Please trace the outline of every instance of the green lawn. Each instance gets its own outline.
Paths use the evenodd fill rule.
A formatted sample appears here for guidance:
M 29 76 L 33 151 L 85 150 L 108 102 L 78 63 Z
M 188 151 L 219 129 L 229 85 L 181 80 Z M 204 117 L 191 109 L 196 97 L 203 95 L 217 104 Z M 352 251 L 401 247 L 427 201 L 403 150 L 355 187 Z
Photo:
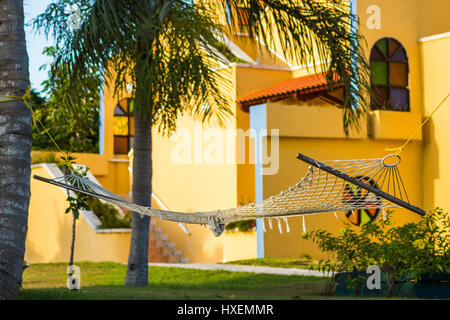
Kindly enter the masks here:
M 25 270 L 23 277 L 23 287 L 18 299 L 178 299 L 314 299 L 329 298 L 321 295 L 326 278 L 296 276 L 276 275 L 221 271 L 212 271 L 162 267 L 149 267 L 149 286 L 142 288 L 123 287 L 126 271 L 126 265 L 106 262 L 102 263 L 80 262 L 75 264 L 81 268 L 81 291 L 71 291 L 66 288 L 67 272 L 67 263 L 33 264 Z
M 245 265 L 256 266 L 278 267 L 283 268 L 295 268 L 311 270 L 310 269 L 318 270 L 318 263 L 307 259 L 297 258 L 260 258 L 258 259 L 240 260 L 228 262 L 227 264 Z

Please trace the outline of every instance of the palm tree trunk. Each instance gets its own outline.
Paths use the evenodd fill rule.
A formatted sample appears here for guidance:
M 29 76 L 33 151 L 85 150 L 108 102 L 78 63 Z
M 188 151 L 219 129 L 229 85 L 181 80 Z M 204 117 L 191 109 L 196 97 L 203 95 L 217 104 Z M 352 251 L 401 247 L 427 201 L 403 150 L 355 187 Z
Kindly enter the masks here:
M 31 154 L 31 113 L 22 101 L 0 102 L 0 299 L 16 299 L 21 286 L 26 235 L 27 231 L 28 211 L 30 195 Z M 5 95 L 23 96 L 29 84 L 28 59 L 25 40 L 24 25 L 23 0 L 0 0 L 0 94 Z
M 132 201 L 137 204 L 147 206 L 151 206 L 152 180 L 152 138 L 151 133 L 152 121 L 150 116 L 148 120 L 141 118 L 135 111 L 135 138 L 134 143 L 133 172 Z M 127 271 L 125 282 L 125 286 L 147 286 L 148 282 L 148 245 L 150 218 L 149 216 L 142 216 L 134 211 L 132 214 L 132 231 Z

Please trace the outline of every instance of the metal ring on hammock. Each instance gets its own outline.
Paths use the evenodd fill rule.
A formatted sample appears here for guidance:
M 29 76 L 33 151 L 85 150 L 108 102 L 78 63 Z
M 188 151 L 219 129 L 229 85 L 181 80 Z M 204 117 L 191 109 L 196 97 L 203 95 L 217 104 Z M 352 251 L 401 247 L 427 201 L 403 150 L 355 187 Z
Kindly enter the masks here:
M 381 163 L 386 167 L 393 167 L 397 166 L 400 162 L 401 161 L 401 157 L 399 155 L 395 154 L 388 154 L 390 155 L 386 155 L 383 159 L 382 157 Z M 396 162 L 391 163 L 387 163 L 386 161 L 392 158 L 397 158 Z

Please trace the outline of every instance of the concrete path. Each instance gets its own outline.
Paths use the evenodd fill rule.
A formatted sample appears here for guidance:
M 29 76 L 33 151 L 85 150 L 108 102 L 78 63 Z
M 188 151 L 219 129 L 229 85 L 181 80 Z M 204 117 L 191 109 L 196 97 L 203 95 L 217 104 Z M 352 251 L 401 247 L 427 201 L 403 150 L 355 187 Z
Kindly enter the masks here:
M 149 263 L 149 266 L 168 267 L 174 267 L 191 269 L 208 270 L 221 270 L 235 272 L 244 272 L 261 273 L 270 274 L 291 275 L 306 276 L 327 277 L 328 274 L 319 271 L 302 269 L 292 268 L 279 268 L 275 267 L 255 266 L 223 264 L 193 264 L 171 263 Z

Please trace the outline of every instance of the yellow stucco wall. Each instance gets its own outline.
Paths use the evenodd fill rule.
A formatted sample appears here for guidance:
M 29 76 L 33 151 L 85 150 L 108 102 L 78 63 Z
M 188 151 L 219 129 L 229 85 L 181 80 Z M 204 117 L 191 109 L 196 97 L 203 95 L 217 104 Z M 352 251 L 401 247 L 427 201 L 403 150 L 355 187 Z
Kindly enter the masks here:
M 25 259 L 30 263 L 55 262 L 69 262 L 72 234 L 72 215 L 64 213 L 67 206 L 65 190 L 32 178 L 31 183 L 31 196 L 28 224 Z M 104 261 L 127 262 L 129 252 L 130 232 L 114 233 L 97 233 L 86 221 L 81 215 L 77 222 L 74 261 Z M 47 178 L 54 178 L 47 169 L 41 166 L 32 168 L 32 175 L 38 175 Z
M 221 235 L 223 243 L 223 257 L 222 262 L 225 262 L 239 260 L 252 259 L 257 258 L 257 250 L 256 235 L 256 231 L 252 230 L 253 231 L 243 232 L 236 231 L 234 232 L 226 232 Z
M 98 154 L 80 153 L 72 153 L 71 155 L 76 158 L 76 163 L 86 165 L 94 175 L 99 176 L 107 175 L 108 171 L 107 158 L 103 155 Z M 37 151 L 33 150 L 31 154 L 32 159 L 41 159 L 47 155 L 52 154 L 57 158 L 59 158 L 64 155 L 59 152 L 43 151 Z
M 450 203 L 448 182 L 450 178 L 450 130 L 450 100 L 450 96 L 447 100 L 427 123 L 423 128 L 424 142 L 423 173 L 424 177 L 423 181 L 424 203 L 427 207 L 434 207 L 438 206 L 450 211 Z M 423 79 L 423 98 L 424 116 L 429 116 L 437 106 L 450 92 L 450 35 L 439 39 L 421 42 L 422 69 Z

